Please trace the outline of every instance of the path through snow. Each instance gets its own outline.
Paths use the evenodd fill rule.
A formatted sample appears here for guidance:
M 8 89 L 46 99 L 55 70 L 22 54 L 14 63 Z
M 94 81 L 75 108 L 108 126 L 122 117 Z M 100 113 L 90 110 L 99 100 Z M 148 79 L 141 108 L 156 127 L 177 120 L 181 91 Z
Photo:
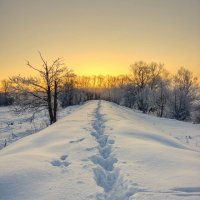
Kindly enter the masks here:
M 112 149 L 112 144 L 114 144 L 114 140 L 109 138 L 109 136 L 105 134 L 104 125 L 104 121 L 103 116 L 100 112 L 101 106 L 101 101 L 99 101 L 95 110 L 94 115 L 94 120 L 92 124 L 94 130 L 91 132 L 92 136 L 94 136 L 98 144 L 98 154 L 95 155 L 90 158 L 92 162 L 96 165 L 98 165 L 93 170 L 94 172 L 95 180 L 98 186 L 102 187 L 104 189 L 104 193 L 101 193 L 97 194 L 97 200 L 128 200 L 131 195 L 132 197 L 133 193 L 128 188 L 125 184 L 121 175 L 120 174 L 120 169 L 119 169 L 115 167 L 115 163 L 118 161 Z
M 200 153 L 190 148 L 190 147 L 166 133 L 172 125 L 184 133 L 186 127 L 188 132 L 192 135 L 195 130 L 195 125 L 184 124 L 184 129 L 181 129 L 182 122 L 172 121 L 165 119 L 161 120 L 135 112 L 129 109 L 125 109 L 115 104 L 103 101 L 90 101 L 53 125 L 35 134 L 22 139 L 8 146 L 0 151 L 0 200 L 19 200 L 23 199 L 34 200 L 118 200 L 199 200 L 200 194 Z

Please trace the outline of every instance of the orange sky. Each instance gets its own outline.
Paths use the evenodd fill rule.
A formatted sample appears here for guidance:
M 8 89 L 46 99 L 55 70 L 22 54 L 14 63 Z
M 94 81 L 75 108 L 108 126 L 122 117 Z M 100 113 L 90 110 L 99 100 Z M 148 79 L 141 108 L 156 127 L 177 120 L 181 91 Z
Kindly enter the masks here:
M 0 36 L 0 79 L 6 78 L 13 75 L 20 74 L 26 75 L 32 73 L 26 66 L 26 60 L 29 60 L 32 64 L 39 65 L 40 61 L 37 51 L 41 51 L 46 58 L 50 61 L 58 57 L 63 57 L 66 64 L 74 69 L 75 73 L 83 75 L 98 74 L 110 74 L 115 75 L 129 72 L 129 65 L 139 60 L 143 60 L 148 62 L 153 61 L 165 63 L 166 68 L 171 72 L 175 72 L 179 66 L 184 66 L 194 72 L 196 76 L 200 76 L 200 0 L 194 0 L 100 0 L 40 0 L 0 0 L 0 25 L 1 29 Z

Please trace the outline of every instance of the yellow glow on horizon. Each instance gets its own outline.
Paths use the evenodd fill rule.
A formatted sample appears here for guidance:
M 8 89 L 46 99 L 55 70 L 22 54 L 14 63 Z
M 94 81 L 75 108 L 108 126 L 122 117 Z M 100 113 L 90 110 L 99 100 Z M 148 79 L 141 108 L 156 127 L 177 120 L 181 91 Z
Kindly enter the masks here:
M 121 74 L 125 74 L 129 73 L 128 66 L 126 71 L 125 67 L 123 70 L 119 65 L 110 63 L 105 63 L 101 62 L 103 63 L 94 63 L 88 64 L 90 63 L 80 66 L 82 67 L 74 67 L 74 72 L 78 74 L 79 75 L 84 75 L 88 76 L 93 75 L 109 75 L 116 76 Z
M 0 80 L 11 76 L 20 74 L 25 75 L 35 75 L 35 73 L 26 66 L 26 60 L 37 67 L 41 67 L 41 61 L 36 51 L 41 51 L 45 59 L 49 62 L 59 57 L 63 57 L 66 65 L 73 69 L 76 74 L 81 75 L 96 75 L 101 74 L 105 75 L 109 74 L 111 75 L 128 74 L 130 64 L 142 60 L 146 62 L 151 62 L 151 61 L 164 63 L 167 70 L 174 74 L 182 66 L 193 72 L 195 76 L 200 77 L 200 1 L 194 0 L 175 0 L 171 1 L 161 0 L 135 0 L 131 1 L 113 0 L 100 0 L 85 1 L 81 0 L 71 1 L 65 1 L 45 0 L 41 1 L 11 0 L 0 0 L 0 22 L 1 26 L 0 41 Z
M 150 61 L 160 62 L 155 60 L 149 60 L 139 59 L 132 62 L 130 60 L 130 62 L 126 60 L 125 61 L 121 60 L 121 61 L 117 63 L 110 61 L 100 62 L 92 61 L 90 62 L 76 61 L 74 67 L 73 65 L 73 61 L 65 65 L 69 67 L 69 68 L 73 70 L 75 74 L 83 76 L 100 75 L 108 75 L 115 76 L 123 74 L 130 74 L 129 66 L 135 62 L 138 61 L 142 60 L 146 62 L 152 62 Z M 10 77 L 16 75 L 29 76 L 33 76 L 37 75 L 37 72 L 29 68 L 24 60 L 23 59 L 19 67 L 14 67 L 1 68 L 2 64 L 0 67 L 1 72 L 0 75 L 0 80 L 9 78 Z M 163 62 L 160 63 L 164 63 L 165 68 L 172 74 L 175 74 L 180 67 L 182 66 L 193 72 L 194 76 L 198 77 L 200 80 L 200 68 L 196 67 L 192 67 L 192 63 L 191 65 L 185 65 L 187 66 L 181 65 L 177 66 L 176 62 L 175 62 L 171 64 L 167 64 Z M 34 58 L 32 62 L 30 59 L 30 63 L 37 67 L 37 68 L 41 68 L 41 61 L 36 59 L 35 61 Z M 50 61 L 53 60 L 52 58 Z

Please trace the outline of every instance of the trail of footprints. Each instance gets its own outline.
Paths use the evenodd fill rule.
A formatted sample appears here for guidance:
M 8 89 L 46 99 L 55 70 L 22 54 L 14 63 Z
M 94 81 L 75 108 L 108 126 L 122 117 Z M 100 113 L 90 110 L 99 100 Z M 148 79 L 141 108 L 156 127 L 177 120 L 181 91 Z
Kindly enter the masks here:
M 51 162 L 52 166 L 62 167 L 66 167 L 70 165 L 70 161 L 69 163 L 67 160 L 68 155 L 63 155 L 59 158 L 61 159 L 55 160 L 54 160 Z
M 91 134 L 94 136 L 98 144 L 98 154 L 95 155 L 90 158 L 92 162 L 97 166 L 93 169 L 94 173 L 95 180 L 98 186 L 102 187 L 104 189 L 104 193 L 102 194 L 97 194 L 97 200 L 125 200 L 133 194 L 127 194 L 127 190 L 126 186 L 123 185 L 123 181 L 120 175 L 119 171 L 120 170 L 113 165 L 118 162 L 117 157 L 116 159 L 115 155 L 112 150 L 112 144 L 114 144 L 114 140 L 110 139 L 109 139 L 108 135 L 104 135 L 104 123 L 101 113 L 100 115 L 101 102 L 99 102 L 97 108 L 95 112 L 95 120 L 94 120 L 92 125 L 94 130 Z M 121 195 L 116 196 L 115 191 L 121 191 Z
M 110 139 L 104 132 L 104 121 L 102 116 L 100 113 L 101 103 L 99 100 L 97 107 L 94 114 L 95 119 L 92 124 L 93 130 L 91 134 L 96 140 L 98 144 L 98 154 L 92 156 L 90 159 L 96 166 L 93 170 L 95 180 L 97 185 L 103 188 L 104 193 L 99 193 L 95 196 L 97 200 L 128 200 L 130 196 L 134 195 L 134 191 L 130 190 L 124 182 L 120 173 L 119 169 L 114 166 L 118 161 L 114 154 L 112 150 L 112 144 L 114 144 L 114 140 Z M 52 166 L 60 167 L 63 168 L 68 167 L 71 163 L 67 161 L 68 155 L 62 155 L 60 158 L 51 162 Z M 81 138 L 77 140 L 70 141 L 70 143 L 77 143 L 81 142 L 86 138 Z M 87 148 L 88 151 L 95 149 L 93 148 Z

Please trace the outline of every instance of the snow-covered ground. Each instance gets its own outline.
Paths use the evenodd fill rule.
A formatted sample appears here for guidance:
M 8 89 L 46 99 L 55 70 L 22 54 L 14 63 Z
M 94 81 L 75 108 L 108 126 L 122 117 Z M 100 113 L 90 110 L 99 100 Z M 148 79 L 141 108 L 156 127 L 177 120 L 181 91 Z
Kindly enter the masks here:
M 45 128 L 49 125 L 49 121 L 47 112 L 43 111 L 39 113 L 36 113 L 33 117 L 31 113 L 15 114 L 13 111 L 14 108 L 11 106 L 7 106 L 5 107 L 0 107 L 0 149 L 1 149 L 6 146 L 13 142 L 14 142 L 21 138 L 37 132 Z M 59 119 L 69 114 L 73 111 L 79 107 L 77 106 L 71 106 L 64 109 L 60 109 L 58 113 L 58 117 Z
M 96 200 L 160 200 L 164 199 L 169 200 L 200 200 L 200 160 L 199 143 L 198 138 L 200 134 L 200 126 L 168 119 L 161 119 L 142 114 L 116 105 L 105 101 L 90 101 L 77 109 L 53 125 L 37 133 L 21 139 L 5 148 L 0 151 L 0 199 L 5 200 L 19 200 L 24 199 L 33 200 L 37 199 L 46 200 Z M 191 138 L 186 140 L 186 136 Z

